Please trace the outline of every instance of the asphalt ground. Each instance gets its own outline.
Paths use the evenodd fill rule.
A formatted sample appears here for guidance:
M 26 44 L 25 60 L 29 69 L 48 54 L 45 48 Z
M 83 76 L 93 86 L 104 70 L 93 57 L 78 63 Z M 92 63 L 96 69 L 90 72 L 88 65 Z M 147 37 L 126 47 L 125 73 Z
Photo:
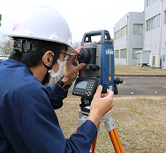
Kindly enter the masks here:
M 123 80 L 123 84 L 119 84 L 118 87 L 119 94 L 117 95 L 144 95 L 148 96 L 160 95 L 166 95 L 166 77 L 121 77 Z
M 133 76 L 129 75 L 131 76 L 117 76 L 120 77 L 122 80 L 123 78 L 123 84 L 121 84 L 117 85 L 118 89 L 118 95 L 114 95 L 117 96 L 132 96 L 137 95 L 154 96 L 156 95 L 161 96 L 165 96 L 166 94 L 166 76 L 137 76 Z M 68 93 L 68 97 L 73 97 L 72 93 L 74 82 L 71 88 L 70 88 Z

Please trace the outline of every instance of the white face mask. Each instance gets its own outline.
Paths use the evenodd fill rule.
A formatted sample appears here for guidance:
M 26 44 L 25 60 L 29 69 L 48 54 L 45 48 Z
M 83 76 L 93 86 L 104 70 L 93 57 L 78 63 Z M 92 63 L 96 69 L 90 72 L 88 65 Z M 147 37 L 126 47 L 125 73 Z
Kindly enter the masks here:
M 48 80 L 50 81 L 43 86 L 51 86 L 58 82 L 63 75 L 64 73 L 64 62 L 62 62 L 62 61 L 58 59 L 57 62 L 59 65 L 59 70 L 55 73 L 51 68 L 51 74 L 50 72 L 51 78 Z

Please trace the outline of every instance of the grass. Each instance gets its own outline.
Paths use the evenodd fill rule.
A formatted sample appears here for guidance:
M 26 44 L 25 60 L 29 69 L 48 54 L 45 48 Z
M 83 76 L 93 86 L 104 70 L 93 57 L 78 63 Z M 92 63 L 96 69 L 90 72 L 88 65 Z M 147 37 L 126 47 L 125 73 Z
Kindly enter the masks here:
M 149 97 L 145 96 L 136 96 L 132 97 L 126 96 L 121 97 L 117 96 L 114 99 L 114 106 L 110 113 L 115 122 L 117 131 L 123 148 L 125 153 L 166 153 L 166 144 L 165 146 L 166 138 L 166 96 L 153 96 Z M 78 113 L 79 109 L 80 98 L 71 97 L 64 100 L 64 106 L 60 109 L 56 111 L 62 129 L 66 138 L 69 138 L 71 134 L 75 132 L 77 128 L 77 124 L 79 119 Z M 128 74 L 147 75 L 145 74 L 152 75 L 166 75 L 166 70 L 156 69 L 152 69 L 147 67 L 143 67 L 122 65 L 115 65 L 115 74 Z M 104 123 L 100 123 L 100 128 L 97 140 L 96 148 L 95 153 L 106 153 L 115 152 L 107 131 L 104 125 Z
M 166 138 L 166 130 L 165 132 L 166 126 L 166 96 L 158 97 L 159 96 L 151 97 L 144 96 L 130 97 L 120 97 L 116 96 L 118 97 L 114 97 L 114 106 L 110 113 L 115 122 L 117 131 L 122 145 L 125 153 L 166 153 L 166 144 L 165 146 Z M 75 132 L 77 128 L 77 124 L 79 119 L 78 112 L 79 108 L 80 98 L 68 98 L 64 100 L 64 106 L 60 109 L 56 111 L 60 124 L 66 138 L 69 138 L 71 134 Z M 103 122 L 101 123 L 96 146 L 96 153 L 106 153 L 115 152 L 108 134 Z
M 158 69 L 152 69 L 148 67 L 131 66 L 126 65 L 115 65 L 115 74 L 131 74 L 144 75 L 148 74 L 149 75 L 166 75 L 166 70 Z

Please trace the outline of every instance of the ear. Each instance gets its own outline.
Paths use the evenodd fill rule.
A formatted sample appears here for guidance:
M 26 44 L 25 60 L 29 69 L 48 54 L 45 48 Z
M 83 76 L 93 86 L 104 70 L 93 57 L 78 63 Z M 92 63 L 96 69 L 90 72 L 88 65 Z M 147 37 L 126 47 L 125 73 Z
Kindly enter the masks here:
M 43 61 L 46 66 L 51 66 L 53 62 L 54 55 L 53 55 L 52 51 L 48 51 L 44 54 Z

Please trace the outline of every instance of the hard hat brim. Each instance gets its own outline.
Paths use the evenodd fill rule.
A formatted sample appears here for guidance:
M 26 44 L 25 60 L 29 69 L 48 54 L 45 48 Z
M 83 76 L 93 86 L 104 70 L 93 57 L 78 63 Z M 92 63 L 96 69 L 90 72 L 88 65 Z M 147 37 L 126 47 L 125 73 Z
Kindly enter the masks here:
M 69 54 L 73 53 L 77 54 L 79 53 L 70 46 L 68 46 L 67 54 L 68 53 Z

